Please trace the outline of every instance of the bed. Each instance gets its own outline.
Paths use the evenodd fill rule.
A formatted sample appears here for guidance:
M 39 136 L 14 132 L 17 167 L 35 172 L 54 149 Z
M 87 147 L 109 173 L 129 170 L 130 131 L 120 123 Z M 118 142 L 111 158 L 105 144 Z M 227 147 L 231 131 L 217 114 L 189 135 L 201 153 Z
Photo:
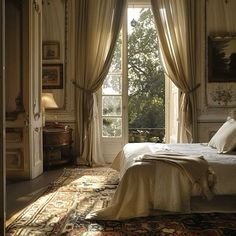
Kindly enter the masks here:
M 227 152 L 223 150 L 219 153 L 219 149 L 213 148 L 206 144 L 175 144 L 141 143 L 131 143 L 126 145 L 114 161 L 112 167 L 120 172 L 120 182 L 113 198 L 108 207 L 92 214 L 88 215 L 87 218 L 91 218 L 117 220 L 151 215 L 157 213 L 166 213 L 171 212 L 180 213 L 193 212 L 192 203 L 192 199 L 198 196 L 202 197 L 202 189 L 198 186 L 194 186 L 184 173 L 179 168 L 166 162 L 153 160 L 143 161 L 139 161 L 138 157 L 146 155 L 154 156 L 158 153 L 180 153 L 184 155 L 196 155 L 204 158 L 207 162 L 214 183 L 211 187 L 212 196 L 205 202 L 210 201 L 213 196 L 233 196 L 233 206 L 232 210 L 236 211 L 236 179 L 236 153 L 231 151 Z

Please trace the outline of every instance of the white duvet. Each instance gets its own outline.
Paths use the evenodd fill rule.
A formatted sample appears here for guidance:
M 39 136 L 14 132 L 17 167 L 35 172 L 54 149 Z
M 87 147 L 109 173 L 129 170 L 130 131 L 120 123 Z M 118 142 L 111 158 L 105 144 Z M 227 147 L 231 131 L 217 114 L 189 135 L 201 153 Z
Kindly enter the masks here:
M 203 144 L 168 144 L 140 143 L 132 143 L 125 146 L 122 153 L 118 155 L 113 164 L 113 168 L 120 170 L 120 182 L 112 201 L 108 207 L 92 214 L 87 217 L 92 218 L 117 220 L 141 216 L 145 216 L 150 215 L 153 209 L 162 211 L 181 212 L 191 212 L 191 196 L 200 194 L 198 189 L 194 189 L 188 178 L 177 168 L 162 162 L 133 162 L 137 156 L 148 153 L 154 153 L 161 151 L 170 151 L 179 152 L 185 154 L 193 154 L 202 155 L 208 161 L 209 165 L 215 173 L 216 177 L 216 183 L 213 190 L 216 195 L 236 195 L 236 155 L 232 154 L 217 154 L 217 151 Z
M 193 154 L 202 155 L 212 168 L 216 175 L 217 180 L 214 189 L 215 194 L 220 195 L 225 195 L 236 194 L 236 153 L 224 154 L 218 154 L 216 149 L 211 148 L 205 144 L 165 144 L 143 143 L 131 143 L 124 146 L 123 152 L 119 158 L 121 162 L 120 163 L 120 167 L 114 165 L 114 168 L 119 169 L 121 177 L 122 178 L 125 172 L 132 164 L 134 159 L 137 155 L 144 154 L 148 152 L 155 153 L 159 151 L 167 151 L 171 150 L 185 154 Z M 194 195 L 198 193 L 193 193 Z

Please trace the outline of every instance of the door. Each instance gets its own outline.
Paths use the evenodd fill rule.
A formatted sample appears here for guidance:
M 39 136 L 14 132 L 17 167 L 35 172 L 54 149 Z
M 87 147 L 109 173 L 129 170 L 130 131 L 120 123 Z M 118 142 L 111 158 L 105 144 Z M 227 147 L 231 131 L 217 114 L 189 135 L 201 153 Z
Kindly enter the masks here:
M 4 43 L 5 37 L 4 21 L 5 15 L 5 1 L 1 1 L 0 6 L 0 17 L 1 15 L 0 22 L 0 102 L 1 106 L 0 113 L 0 141 L 1 139 L 0 148 L 0 235 L 4 236 L 5 234 L 5 104 L 5 53 L 4 51 L 5 47 L 5 41 Z
M 5 74 L 6 80 L 5 89 L 6 130 L 6 164 L 7 178 L 18 179 L 31 179 L 36 177 L 43 172 L 42 137 L 42 125 L 41 102 L 41 0 L 35 0 L 17 1 L 6 1 L 5 11 L 6 23 L 5 35 L 6 39 L 5 48 L 5 61 L 6 67 Z
M 29 75 L 28 92 L 29 90 L 28 103 L 29 118 L 28 127 L 28 140 L 29 148 L 28 148 L 30 160 L 30 178 L 32 179 L 40 175 L 43 171 L 43 164 L 42 125 L 41 95 L 42 86 L 41 79 L 41 66 L 42 62 L 41 49 L 42 36 L 41 32 L 42 22 L 42 0 L 29 0 L 28 10 L 29 14 L 28 22 L 29 26 L 29 32 L 28 36 L 29 44 L 29 50 L 28 54 L 29 56 L 29 60 L 28 69 Z
M 178 131 L 179 124 L 178 120 L 179 110 L 179 90 L 171 80 L 167 77 L 166 76 L 165 84 L 166 82 L 165 98 L 166 96 L 165 104 L 166 108 L 165 119 L 166 125 L 165 123 L 166 129 L 166 142 L 169 143 L 177 143 L 179 142 L 178 135 L 179 132 Z
M 122 32 L 123 33 L 119 40 L 113 57 L 113 61 L 106 79 L 104 82 L 100 96 L 101 100 L 100 104 L 103 150 L 103 154 L 106 160 L 112 161 L 118 152 L 121 151 L 125 143 L 129 142 L 162 142 L 164 134 L 164 122 L 165 118 L 164 103 L 164 73 L 160 61 L 159 46 L 155 29 L 153 16 L 149 5 L 140 6 L 127 8 L 127 13 L 124 19 Z
M 101 129 L 101 140 L 102 144 L 103 156 L 107 163 L 111 163 L 114 159 L 117 154 L 121 151 L 123 147 L 128 141 L 128 128 L 127 107 L 128 97 L 127 88 L 127 66 L 125 53 L 128 53 L 125 49 L 124 45 L 126 45 L 126 35 L 124 34 L 126 25 L 125 21 L 117 43 L 115 51 L 109 72 L 103 84 L 102 88 L 99 92 L 99 109 Z

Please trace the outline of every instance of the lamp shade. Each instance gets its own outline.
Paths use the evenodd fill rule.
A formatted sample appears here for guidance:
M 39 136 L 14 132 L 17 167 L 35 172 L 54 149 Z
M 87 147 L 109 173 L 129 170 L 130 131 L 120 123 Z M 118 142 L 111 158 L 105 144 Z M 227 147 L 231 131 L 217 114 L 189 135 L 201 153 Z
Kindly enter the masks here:
M 52 93 L 42 93 L 41 101 L 43 109 L 44 108 L 58 108 L 58 106 L 54 98 Z

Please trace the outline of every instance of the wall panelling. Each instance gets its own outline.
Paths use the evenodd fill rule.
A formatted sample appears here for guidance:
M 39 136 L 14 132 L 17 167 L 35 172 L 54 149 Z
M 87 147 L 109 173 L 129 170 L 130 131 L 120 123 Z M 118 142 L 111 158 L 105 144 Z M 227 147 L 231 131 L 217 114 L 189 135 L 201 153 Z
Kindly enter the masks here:
M 208 81 L 208 43 L 208 37 L 213 35 L 216 36 L 229 36 L 236 35 L 236 16 L 234 12 L 236 8 L 236 1 L 214 0 L 201 0 L 197 2 L 197 28 L 198 26 L 197 37 L 198 46 L 197 55 L 198 60 L 197 69 L 197 80 L 201 85 L 197 92 L 198 130 L 198 142 L 208 142 L 212 134 L 225 122 L 228 115 L 232 109 L 235 109 L 236 96 L 232 95 L 232 101 L 226 103 L 224 102 L 225 96 L 232 90 L 233 94 L 236 90 L 236 82 L 226 82 L 216 83 Z M 220 95 L 222 100 L 223 101 L 212 101 L 216 95 Z

